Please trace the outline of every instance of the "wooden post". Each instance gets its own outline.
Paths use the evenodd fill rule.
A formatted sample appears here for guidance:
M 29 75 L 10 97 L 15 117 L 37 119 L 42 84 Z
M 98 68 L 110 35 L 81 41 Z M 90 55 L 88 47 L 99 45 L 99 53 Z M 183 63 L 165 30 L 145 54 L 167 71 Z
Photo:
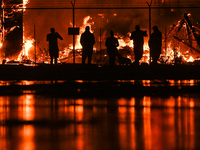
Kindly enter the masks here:
M 100 51 L 101 49 L 101 27 L 100 29 Z
M 36 33 L 35 24 L 34 27 L 34 36 L 35 44 L 34 42 L 35 48 L 35 67 L 36 65 Z
M 75 26 L 75 7 L 74 9 L 75 5 L 75 0 L 74 1 L 74 2 L 73 4 L 71 0 L 71 2 L 73 9 L 73 62 L 75 65 L 75 28 L 74 30 Z

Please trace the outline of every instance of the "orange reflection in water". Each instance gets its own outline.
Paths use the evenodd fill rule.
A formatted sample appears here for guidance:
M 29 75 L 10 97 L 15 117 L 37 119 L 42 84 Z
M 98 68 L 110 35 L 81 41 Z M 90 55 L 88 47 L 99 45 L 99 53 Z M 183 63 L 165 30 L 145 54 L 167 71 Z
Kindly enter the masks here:
M 76 117 L 76 121 L 83 121 L 84 110 L 83 103 L 83 99 L 77 99 L 79 100 L 75 100 L 76 104 L 75 109 Z
M 10 110 L 8 106 L 9 106 L 9 100 L 6 98 L 0 97 L 0 123 L 3 123 L 8 117 L 9 119 L 9 110 Z
M 144 96 L 143 99 L 143 106 L 148 107 L 152 106 L 151 105 L 151 98 L 148 96 Z
M 131 97 L 130 106 L 135 106 L 135 98 L 133 97 L 132 99 Z
M 76 131 L 77 133 L 75 134 L 78 134 L 76 141 L 76 146 L 77 150 L 83 150 L 84 148 L 84 143 L 86 140 L 86 138 L 82 138 L 84 137 L 80 136 L 84 134 L 84 128 L 83 124 L 78 124 L 80 125 L 76 125 Z
M 126 149 L 127 147 L 131 149 L 135 149 L 136 147 L 136 138 L 135 121 L 135 107 L 131 106 L 132 107 L 122 106 L 123 105 L 127 105 L 124 100 L 125 99 L 120 99 L 118 102 L 121 106 L 118 107 L 118 111 L 119 127 L 119 142 L 121 149 Z M 131 99 L 130 104 L 135 105 L 135 99 Z M 126 119 L 130 119 L 130 121 L 128 120 Z
M 164 105 L 168 107 L 175 107 L 175 98 L 171 96 L 170 97 L 168 100 L 166 100 Z
M 144 122 L 143 120 L 144 124 L 143 122 L 144 126 L 144 141 L 145 149 L 152 149 L 152 140 L 151 135 L 152 137 L 151 132 L 151 111 L 150 107 L 144 107 L 143 110 L 143 114 Z
M 127 99 L 123 98 L 120 98 L 118 101 L 118 105 L 121 106 L 123 106 L 127 105 Z
M 35 105 L 35 98 L 34 100 L 33 95 L 24 95 L 20 97 L 18 110 L 19 112 L 19 118 L 27 121 L 34 120 L 35 116 L 35 108 L 34 103 Z
M 33 125 L 24 125 L 20 133 L 22 137 L 22 140 L 20 141 L 19 148 L 17 149 L 22 150 L 34 150 L 35 148 L 35 144 L 34 140 L 35 130 Z
M 0 126 L 0 150 L 2 147 L 2 150 L 7 148 L 5 148 L 6 146 L 6 127 L 4 126 Z

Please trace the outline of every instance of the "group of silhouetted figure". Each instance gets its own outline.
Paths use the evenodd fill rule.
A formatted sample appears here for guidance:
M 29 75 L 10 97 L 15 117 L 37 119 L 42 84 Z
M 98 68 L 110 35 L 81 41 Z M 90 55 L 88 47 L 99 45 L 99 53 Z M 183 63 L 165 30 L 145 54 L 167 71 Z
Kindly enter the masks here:
M 107 54 L 109 58 L 109 65 L 114 67 L 116 58 L 117 56 L 119 60 L 119 64 L 131 64 L 131 60 L 127 58 L 122 57 L 118 52 L 117 48 L 119 45 L 118 39 L 114 37 L 114 31 L 112 30 L 110 31 L 110 35 L 106 40 L 105 45 L 107 48 Z M 93 33 L 90 32 L 90 27 L 86 25 L 85 32 L 81 35 L 80 42 L 82 46 L 82 64 L 85 64 L 86 58 L 88 58 L 88 64 L 91 64 L 93 49 L 93 47 L 95 43 L 95 39 Z M 139 65 L 139 61 L 140 61 L 143 55 L 143 53 L 144 37 L 148 36 L 146 31 L 141 30 L 139 25 L 135 25 L 135 31 L 131 32 L 130 40 L 133 40 L 133 48 L 135 57 L 135 61 L 134 63 L 135 65 Z M 152 59 L 152 64 L 157 64 L 157 60 L 159 59 L 161 53 L 162 41 L 162 34 L 159 30 L 157 26 L 152 27 L 153 31 L 153 32 L 150 36 L 149 42 L 148 42 L 150 50 L 150 55 Z M 59 51 L 57 39 L 59 39 L 63 40 L 63 39 L 57 32 L 56 33 L 54 28 L 51 28 L 51 33 L 47 35 L 47 39 L 45 40 L 49 41 L 49 52 L 51 59 L 51 64 L 53 64 L 53 60 L 54 58 L 54 63 L 57 64 L 57 59 L 59 56 Z

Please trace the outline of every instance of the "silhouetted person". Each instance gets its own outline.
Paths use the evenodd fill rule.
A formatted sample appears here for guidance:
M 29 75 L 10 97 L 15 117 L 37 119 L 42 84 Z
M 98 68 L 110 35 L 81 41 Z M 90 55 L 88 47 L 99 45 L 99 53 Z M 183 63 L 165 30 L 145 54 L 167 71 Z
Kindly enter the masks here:
M 142 57 L 143 53 L 143 51 L 144 37 L 147 37 L 147 33 L 146 29 L 145 31 L 140 30 L 140 26 L 138 25 L 135 26 L 135 31 L 132 32 L 131 35 L 130 39 L 133 40 L 134 44 L 134 48 L 135 60 L 135 64 L 138 65 L 139 65 L 139 61 Z
M 57 64 L 57 59 L 59 56 L 59 51 L 57 39 L 63 40 L 63 39 L 57 32 L 56 33 L 54 28 L 53 28 L 50 29 L 51 33 L 48 34 L 46 40 L 49 41 L 49 52 L 51 59 L 51 64 L 53 64 L 53 59 L 55 59 L 55 64 Z
M 83 48 L 82 49 L 82 64 L 85 64 L 85 61 L 88 56 L 88 64 L 91 64 L 92 55 L 93 51 L 93 45 L 95 44 L 95 40 L 94 36 L 90 31 L 90 27 L 88 26 L 86 26 L 85 31 L 81 36 L 80 42 Z
M 160 56 L 161 52 L 162 42 L 162 33 L 159 31 L 157 26 L 155 26 L 151 29 L 153 29 L 153 32 L 150 36 L 149 42 L 150 52 L 153 62 L 152 64 L 157 64 L 157 61 Z
M 107 53 L 109 57 L 109 64 L 110 66 L 114 66 L 115 62 L 115 59 L 118 53 L 117 46 L 118 48 L 119 44 L 117 38 L 114 37 L 114 33 L 112 29 L 110 32 L 110 37 L 107 38 L 105 44 L 105 45 L 107 48 Z

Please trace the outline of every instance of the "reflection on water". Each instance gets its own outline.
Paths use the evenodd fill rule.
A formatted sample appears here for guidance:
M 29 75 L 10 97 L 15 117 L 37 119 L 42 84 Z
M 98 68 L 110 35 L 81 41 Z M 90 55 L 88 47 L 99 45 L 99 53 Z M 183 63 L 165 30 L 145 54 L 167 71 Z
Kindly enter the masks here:
M 159 80 L 155 79 L 157 80 L 116 80 L 115 82 L 121 83 L 125 83 L 140 84 L 144 86 L 177 86 L 195 86 L 199 85 L 200 81 L 200 80 L 196 80 L 192 79 L 188 80 L 168 80 L 170 79 L 164 80 Z M 45 84 L 60 83 L 64 83 L 67 81 L 63 80 L 51 81 L 42 81 L 36 80 L 32 81 L 24 80 L 12 80 L 10 81 L 0 81 L 0 86 L 20 85 L 41 85 Z M 97 83 L 100 81 L 92 81 L 78 80 L 73 81 L 76 83 L 87 83 L 85 82 L 93 83 Z
M 47 97 L 31 94 L 23 94 L 25 95 L 13 96 L 0 96 L 0 150 L 19 150 L 64 149 L 87 150 L 102 149 L 109 150 L 113 149 L 117 150 L 132 149 L 141 149 L 148 150 L 152 149 L 156 150 L 175 149 L 199 149 L 200 145 L 198 141 L 200 137 L 200 132 L 199 128 L 200 124 L 199 118 L 200 112 L 200 102 L 199 95 L 190 95 L 186 94 L 167 97 L 147 96 L 124 98 L 105 98 L 75 99 L 67 98 Z

